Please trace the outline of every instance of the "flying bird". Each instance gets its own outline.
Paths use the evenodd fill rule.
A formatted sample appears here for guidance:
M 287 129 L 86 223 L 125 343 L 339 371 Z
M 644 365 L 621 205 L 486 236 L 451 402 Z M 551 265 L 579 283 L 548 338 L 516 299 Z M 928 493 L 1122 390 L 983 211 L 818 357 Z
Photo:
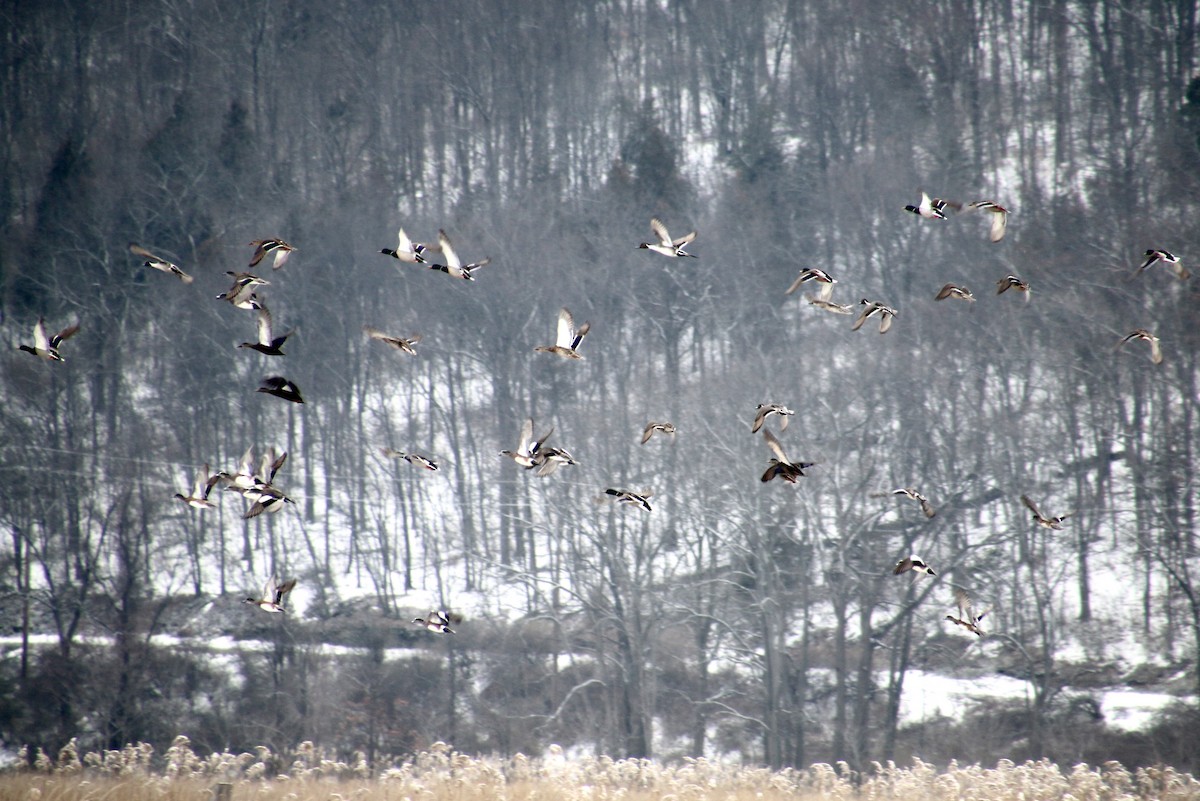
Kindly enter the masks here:
M 623 489 L 613 488 L 607 488 L 605 491 L 606 495 L 612 497 L 616 503 L 639 507 L 648 512 L 652 510 L 648 498 L 652 496 L 652 492 L 646 491 L 639 493 Z
M 292 329 L 278 337 L 273 336 L 272 329 L 272 318 L 270 312 L 265 305 L 260 303 L 257 316 L 257 342 L 243 342 L 237 347 L 251 349 L 268 356 L 285 356 L 281 347 L 293 332 Z
M 34 328 L 34 346 L 20 344 L 18 349 L 49 361 L 65 362 L 59 351 L 60 345 L 78 332 L 80 327 L 78 323 L 66 327 L 53 336 L 48 336 L 43 317 L 39 319 Z
M 1026 302 L 1030 301 L 1031 295 L 1030 284 L 1012 273 L 997 282 L 997 294 L 1002 294 L 1010 288 L 1022 293 Z
M 255 286 L 269 285 L 268 281 L 247 272 L 236 273 L 232 271 L 226 271 L 227 275 L 233 277 L 233 283 L 230 289 L 216 296 L 217 299 L 226 301 L 238 308 L 247 309 L 261 309 L 264 304 L 259 301 L 254 291 Z
M 229 485 L 226 489 L 241 492 L 269 487 L 288 457 L 287 451 L 277 455 L 274 446 L 264 452 L 259 469 L 255 469 L 252 444 L 240 459 L 237 473 L 222 471 L 216 474 Z
M 768 446 L 774 455 L 774 458 L 770 459 L 768 467 L 761 477 L 761 482 L 766 483 L 778 477 L 789 483 L 796 483 L 797 478 L 805 476 L 804 469 L 815 465 L 815 463 L 805 462 L 791 462 L 787 457 L 779 441 L 769 429 L 763 428 L 763 436 Z
M 796 413 L 782 404 L 758 404 L 756 415 L 752 423 L 751 432 L 756 434 L 771 415 L 775 415 L 779 416 L 779 425 L 781 432 L 786 430 L 789 422 L 789 418 Z
M 940 199 L 932 199 L 922 190 L 920 204 L 915 206 L 913 205 L 905 205 L 905 210 L 916 214 L 925 219 L 932 219 L 943 220 L 947 218 L 944 212 L 947 202 Z
M 363 331 L 372 339 L 381 342 L 399 351 L 416 356 L 415 345 L 421 341 L 422 337 L 420 334 L 415 334 L 407 338 L 397 337 L 387 334 L 379 330 L 369 326 L 364 326 Z
M 248 244 L 256 249 L 255 250 L 249 263 L 250 267 L 257 266 L 267 254 L 274 253 L 273 269 L 277 270 L 283 267 L 292 253 L 297 249 L 280 238 L 257 240 Z
M 558 314 L 556 343 L 552 346 L 537 346 L 534 351 L 551 353 L 567 359 L 580 359 L 584 358 L 576 351 L 590 329 L 590 322 L 586 322 L 576 330 L 573 318 L 567 307 L 563 307 Z
M 897 313 L 896 310 L 881 303 L 864 298 L 859 301 L 865 308 L 852 326 L 852 330 L 858 331 L 870 317 L 878 315 L 880 324 L 879 333 L 884 334 L 890 329 L 893 320 Z
M 666 435 L 674 435 L 677 430 L 675 424 L 668 422 L 656 422 L 652 421 L 647 423 L 642 433 L 641 444 L 646 444 L 650 439 L 654 433 L 659 432 Z
M 398 243 L 394 250 L 386 248 L 381 249 L 381 253 L 407 263 L 426 264 L 425 254 L 441 250 L 436 246 L 430 246 L 425 244 L 412 242 L 401 227 L 398 232 Z
M 819 298 L 826 301 L 830 299 L 836 280 L 825 271 L 817 268 L 807 268 L 802 270 L 786 291 L 788 295 L 792 294 L 802 285 L 811 281 L 821 284 L 818 294 Z
M 946 619 L 981 637 L 985 634 L 978 625 L 990 610 L 990 608 L 976 614 L 973 609 L 973 602 L 969 594 L 963 589 L 956 586 L 953 590 L 954 599 L 958 609 L 958 617 L 947 615 Z
M 650 222 L 651 229 L 659 241 L 639 244 L 639 249 L 647 249 L 668 257 L 696 257 L 695 255 L 685 252 L 683 248 L 696 239 L 697 232 L 693 231 L 680 238 L 672 239 L 664 223 L 658 217 L 653 217 Z
M 240 491 L 255 487 L 260 481 L 254 466 L 253 453 L 253 445 L 251 445 L 240 459 L 237 471 L 233 473 L 221 471 L 217 474 L 227 485 L 226 490 Z
M 1021 495 L 1020 498 L 1023 504 L 1031 511 L 1033 521 L 1045 528 L 1055 530 L 1061 530 L 1063 521 L 1072 516 L 1071 514 L 1048 517 L 1042 514 L 1034 502 L 1027 495 Z
M 288 455 L 286 451 L 277 455 L 274 446 L 263 453 L 260 467 L 256 470 L 254 466 L 252 445 L 242 457 L 236 474 L 231 474 L 223 471 L 217 474 L 218 478 L 229 484 L 226 490 L 238 492 L 252 504 L 243 515 L 243 519 L 250 519 L 256 517 L 265 511 L 271 513 L 277 512 L 287 504 L 295 503 L 273 484 L 276 475 L 287 459 Z
M 287 504 L 294 504 L 293 500 L 286 496 L 281 490 L 268 484 L 255 488 L 242 491 L 243 497 L 254 502 L 243 515 L 244 520 L 252 519 L 265 511 L 271 513 L 276 513 Z
M 1190 277 L 1190 273 L 1180 262 L 1178 257 L 1168 251 L 1160 249 L 1147 249 L 1144 254 L 1144 260 L 1134 275 L 1136 276 L 1156 263 L 1161 262 L 1172 270 L 1180 280 L 1186 280 Z
M 269 485 L 274 481 L 275 477 L 286 461 L 288 457 L 287 451 L 277 454 L 273 445 L 263 454 L 259 471 L 260 475 L 259 482 Z M 265 475 L 265 479 L 260 477 Z
M 577 462 L 566 449 L 555 447 L 540 447 L 534 458 L 534 462 L 537 467 L 535 475 L 542 477 L 550 475 L 563 465 L 577 465 Z
M 451 242 L 444 230 L 439 230 L 439 244 L 446 264 L 429 264 L 430 269 L 441 271 L 453 277 L 469 281 L 474 280 L 472 272 L 490 264 L 490 257 L 485 258 L 480 261 L 463 265 L 460 259 L 454 250 Z
M 395 459 L 402 459 L 415 466 L 419 467 L 432 471 L 436 471 L 440 468 L 436 463 L 427 457 L 414 453 L 408 453 L 396 450 L 389 447 L 385 447 L 380 450 L 385 457 Z
M 1145 341 L 1149 343 L 1150 347 L 1150 358 L 1154 364 L 1161 364 L 1164 359 L 1161 349 L 1159 338 L 1151 332 L 1146 329 L 1138 328 L 1121 339 L 1117 346 L 1118 348 L 1128 342 L 1135 340 Z
M 992 201 L 982 200 L 969 203 L 968 208 L 975 211 L 982 211 L 991 215 L 991 222 L 989 236 L 991 242 L 997 243 L 1002 240 L 1006 232 L 1006 227 L 1009 210 Z
M 455 634 L 456 632 L 450 628 L 450 615 L 443 611 L 432 610 L 429 614 L 427 619 L 417 618 L 413 619 L 412 623 L 416 624 L 431 632 L 443 634 Z
M 185 496 L 181 493 L 175 493 L 173 497 L 190 507 L 201 510 L 215 508 L 215 504 L 208 500 L 210 492 L 213 486 L 220 481 L 222 477 L 220 473 L 209 474 L 209 465 L 205 464 L 202 472 L 198 474 L 190 494 Z
M 949 298 L 956 298 L 971 302 L 975 301 L 973 294 L 964 286 L 957 285 L 952 283 L 946 283 L 936 295 L 934 300 L 939 301 Z
M 143 266 L 176 276 L 185 284 L 191 284 L 194 279 L 183 271 L 175 264 L 159 257 L 137 244 L 131 242 L 128 246 L 131 253 L 145 259 Z
M 911 487 L 903 487 L 891 491 L 890 495 L 902 495 L 918 503 L 924 515 L 928 518 L 932 518 L 936 515 L 936 511 L 932 505 L 923 494 L 916 489 Z
M 534 424 L 532 418 L 527 418 L 520 429 L 518 446 L 516 451 L 504 450 L 499 454 L 511 458 L 519 465 L 527 469 L 538 467 L 541 463 L 541 457 L 540 452 L 545 442 L 554 431 L 553 427 L 539 439 L 534 439 L 533 432 Z
M 807 295 L 806 298 L 809 304 L 832 313 L 848 315 L 853 313 L 853 305 L 840 304 L 817 296 Z
M 266 580 L 261 598 L 248 597 L 242 602 L 256 606 L 261 610 L 272 613 L 282 613 L 286 612 L 283 602 L 284 598 L 296 585 L 298 579 L 292 578 L 281 584 L 277 576 L 273 575 Z
M 914 571 L 914 581 L 924 574 L 932 577 L 937 575 L 935 571 L 930 567 L 919 557 L 915 555 L 910 555 L 899 560 L 893 569 L 893 575 L 899 575 L 909 571 Z
M 304 403 L 297 385 L 293 382 L 281 376 L 272 376 L 263 379 L 262 386 L 255 391 L 267 393 L 288 401 L 300 404 Z

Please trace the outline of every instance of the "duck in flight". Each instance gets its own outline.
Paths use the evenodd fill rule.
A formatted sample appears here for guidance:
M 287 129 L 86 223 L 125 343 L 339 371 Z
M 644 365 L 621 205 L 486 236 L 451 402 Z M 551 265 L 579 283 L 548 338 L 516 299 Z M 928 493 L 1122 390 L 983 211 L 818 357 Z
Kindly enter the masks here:
M 215 504 L 208 500 L 211 490 L 215 484 L 222 480 L 221 472 L 210 474 L 209 465 L 205 464 L 202 472 L 198 474 L 190 494 L 185 496 L 181 493 L 175 493 L 173 497 L 190 507 L 201 510 L 215 508 Z
M 836 280 L 825 271 L 817 268 L 804 268 L 784 293 L 791 295 L 804 284 L 810 282 L 821 284 L 817 296 L 823 300 L 828 301 L 832 294 Z
M 448 236 L 444 230 L 439 230 L 439 244 L 446 264 L 440 264 L 435 263 L 429 265 L 430 269 L 441 271 L 453 277 L 470 281 L 474 280 L 473 272 L 489 264 L 490 256 L 479 261 L 463 265 Z
M 652 496 L 652 492 L 647 490 L 639 493 L 628 490 L 615 488 L 607 488 L 604 493 L 614 499 L 615 503 L 638 507 L 648 512 L 652 511 L 648 498 Z
M 899 560 L 893 569 L 893 575 L 899 575 L 910 571 L 914 571 L 914 581 L 920 578 L 921 575 L 926 575 L 932 577 L 937 575 L 935 571 L 919 557 L 915 555 L 910 555 Z
M 1005 235 L 1009 210 L 990 200 L 973 201 L 968 204 L 968 209 L 974 211 L 981 211 L 991 215 L 991 221 L 989 233 L 990 242 L 999 243 Z
M 430 246 L 425 244 L 412 242 L 402 227 L 398 232 L 398 241 L 395 249 L 382 248 L 380 252 L 402 262 L 422 264 L 428 263 L 424 255 L 441 249 L 436 246 Z
M 1031 511 L 1033 521 L 1042 527 L 1054 530 L 1063 530 L 1062 522 L 1072 516 L 1071 514 L 1057 516 L 1046 516 L 1041 513 L 1035 503 L 1027 495 L 1020 495 L 1021 502 Z
M 237 473 L 222 471 L 217 474 L 219 478 L 228 484 L 227 490 L 243 492 L 247 490 L 260 489 L 271 485 L 276 475 L 288 458 L 288 452 L 277 455 L 273 446 L 263 453 L 260 469 L 255 470 L 253 454 L 254 448 L 252 444 L 240 459 Z
M 787 457 L 779 441 L 768 428 L 763 428 L 763 436 L 768 446 L 774 455 L 774 458 L 770 459 L 768 467 L 761 477 L 761 482 L 766 483 L 778 477 L 789 483 L 796 483 L 797 478 L 805 476 L 804 469 L 815 465 L 817 463 L 803 462 L 791 462 Z
M 1119 347 L 1130 341 L 1136 340 L 1148 342 L 1150 347 L 1150 355 L 1151 361 L 1155 364 L 1161 364 L 1164 359 L 1160 344 L 1159 338 L 1151 332 L 1143 328 L 1138 328 L 1121 339 L 1116 347 Z
M 244 342 L 238 345 L 239 348 L 245 348 L 254 350 L 264 355 L 273 356 L 285 356 L 281 348 L 293 331 L 291 330 L 277 337 L 272 336 L 272 319 L 271 314 L 266 305 L 260 303 L 257 316 L 257 342 Z
M 884 334 L 890 329 L 893 320 L 897 313 L 896 310 L 877 301 L 872 301 L 864 298 L 859 301 L 865 308 L 852 326 L 852 330 L 858 331 L 870 317 L 878 315 L 880 323 L 879 333 Z
M 145 259 L 143 266 L 176 276 L 185 284 L 191 284 L 194 279 L 173 263 L 157 256 L 141 246 L 131 242 L 128 246 L 130 252 L 139 257 Z
M 677 430 L 675 424 L 668 422 L 658 422 L 652 421 L 647 423 L 642 433 L 641 444 L 645 445 L 656 432 L 660 432 L 666 435 L 675 435 Z
M 980 637 L 984 634 L 979 625 L 984 616 L 989 612 L 990 608 L 976 614 L 973 609 L 973 602 L 970 596 L 963 588 L 955 586 L 953 590 L 954 599 L 958 609 L 958 617 L 947 614 L 946 619 L 964 628 Z
M 261 598 L 248 597 L 244 599 L 243 603 L 251 604 L 266 612 L 275 613 L 283 613 L 287 611 L 283 604 L 284 598 L 296 585 L 297 579 L 293 578 L 281 583 L 277 576 L 273 575 L 266 580 Z
M 233 278 L 233 284 L 230 289 L 216 296 L 217 300 L 225 300 L 237 308 L 248 309 L 261 309 L 264 304 L 259 301 L 254 291 L 255 286 L 269 285 L 269 282 L 259 277 L 247 272 L 236 273 L 231 270 L 225 273 Z
M 256 249 L 255 250 L 249 263 L 250 267 L 257 266 L 267 254 L 274 253 L 273 269 L 277 270 L 283 267 L 292 253 L 297 249 L 280 238 L 257 240 L 248 244 Z
M 415 466 L 423 468 L 430 471 L 436 471 L 440 468 L 434 461 L 422 455 L 414 453 L 409 453 L 393 449 L 389 447 L 384 447 L 380 449 L 384 456 L 391 459 L 402 459 Z
M 263 379 L 262 384 L 256 391 L 272 395 L 291 402 L 300 404 L 304 403 L 297 385 L 293 382 L 281 376 L 272 376 Z
M 915 488 L 911 487 L 902 487 L 891 491 L 890 495 L 900 495 L 908 498 L 918 503 L 922 511 L 926 518 L 933 518 L 936 514 L 936 510 L 923 494 Z
M 416 356 L 415 345 L 421 341 L 422 337 L 420 334 L 415 334 L 407 338 L 396 337 L 374 328 L 370 326 L 364 326 L 363 330 L 367 334 L 369 338 L 380 342 L 399 351 Z
M 936 295 L 934 300 L 939 301 L 949 298 L 954 298 L 964 300 L 970 302 L 974 302 L 975 298 L 967 287 L 950 283 L 946 283 Z
M 1144 260 L 1134 275 L 1135 276 L 1146 270 L 1156 263 L 1160 262 L 1171 269 L 1180 280 L 1186 280 L 1190 277 L 1190 273 L 1180 262 L 1179 257 L 1168 251 L 1161 249 L 1147 249 L 1144 254 Z
M 775 415 L 779 416 L 779 427 L 781 432 L 787 429 L 790 417 L 794 415 L 794 411 L 783 405 L 773 404 L 758 404 L 756 408 L 756 415 L 752 423 L 751 433 L 757 433 L 770 416 Z
M 456 632 L 449 625 L 451 621 L 449 614 L 445 611 L 431 610 L 426 619 L 418 618 L 413 619 L 412 623 L 420 626 L 433 633 L 448 634 L 455 634 Z
M 539 466 L 541 462 L 541 451 L 545 442 L 554 431 L 553 426 L 542 438 L 534 439 L 533 433 L 534 423 L 532 418 L 527 418 L 520 430 L 517 450 L 503 450 L 499 454 L 511 458 L 520 466 L 529 469 Z
M 811 295 L 805 295 L 809 304 L 832 313 L 848 315 L 853 313 L 853 306 L 849 305 L 836 303 L 831 300 Z
M 932 199 L 922 190 L 920 205 L 905 205 L 905 210 L 913 213 L 925 219 L 945 220 L 946 216 L 944 210 L 947 205 L 946 201 L 939 199 Z
M 567 359 L 583 359 L 577 350 L 590 328 L 590 322 L 586 322 L 576 330 L 573 318 L 567 307 L 563 307 L 558 314 L 556 341 L 554 345 L 536 347 L 534 351 L 551 353 Z
M 34 346 L 21 344 L 18 349 L 49 361 L 66 362 L 59 352 L 59 348 L 63 342 L 76 334 L 80 327 L 78 323 L 69 326 L 63 329 L 53 336 L 48 336 L 43 317 L 39 319 L 34 328 Z
M 1030 301 L 1031 295 L 1030 284 L 1013 274 L 1009 274 L 997 282 L 997 294 L 1002 294 L 1009 289 L 1013 289 L 1023 294 L 1026 302 Z
M 672 239 L 664 223 L 657 217 L 653 217 L 650 222 L 651 230 L 657 238 L 657 242 L 639 244 L 639 249 L 647 249 L 668 257 L 691 257 L 696 258 L 695 254 L 687 253 L 683 248 L 694 241 L 697 235 L 697 231 L 692 231 L 680 238 Z
M 287 505 L 296 503 L 276 487 L 267 484 L 256 488 L 242 491 L 243 497 L 254 502 L 243 515 L 244 520 L 255 518 L 264 512 L 275 513 Z

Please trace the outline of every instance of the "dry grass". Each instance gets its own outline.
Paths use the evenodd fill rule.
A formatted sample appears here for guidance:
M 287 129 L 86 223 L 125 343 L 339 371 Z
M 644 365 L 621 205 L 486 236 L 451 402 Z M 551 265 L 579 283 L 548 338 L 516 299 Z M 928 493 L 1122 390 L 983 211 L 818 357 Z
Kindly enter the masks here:
M 765 801 L 821 799 L 861 799 L 865 801 L 1099 801 L 1200 799 L 1200 781 L 1168 768 L 1140 769 L 1133 774 L 1114 761 L 1097 768 L 1082 764 L 1066 771 L 1047 761 L 1017 765 L 1003 759 L 995 768 L 951 764 L 944 772 L 918 760 L 911 768 L 877 764 L 858 778 L 844 765 L 816 764 L 804 770 L 771 771 L 693 758 L 669 767 L 647 760 L 614 760 L 604 757 L 566 760 L 556 746 L 544 760 L 518 755 L 510 759 L 469 757 L 439 742 L 428 751 L 373 771 L 360 755 L 351 763 L 330 760 L 307 742 L 288 755 L 277 755 L 260 746 L 255 753 L 196 755 L 181 735 L 160 759 L 145 744 L 80 757 L 71 743 L 54 760 L 39 751 L 32 768 L 0 775 L 0 800 L 63 801 L 140 801 L 154 799 L 214 799 L 221 785 L 227 785 L 230 801 Z

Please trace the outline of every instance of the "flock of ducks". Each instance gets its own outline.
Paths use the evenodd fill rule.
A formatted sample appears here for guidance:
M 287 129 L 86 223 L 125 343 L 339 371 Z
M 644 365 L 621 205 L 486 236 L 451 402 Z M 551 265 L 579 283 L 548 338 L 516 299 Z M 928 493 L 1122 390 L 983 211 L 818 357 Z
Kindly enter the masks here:
M 1000 243 L 1007 231 L 1009 210 L 992 200 L 979 200 L 964 205 L 930 196 L 922 191 L 918 205 L 905 205 L 905 210 L 925 219 L 940 221 L 948 218 L 947 210 L 987 212 L 991 219 L 989 240 Z M 980 623 L 991 608 L 976 612 L 970 593 L 960 586 L 952 585 L 957 615 L 946 615 L 946 619 L 981 638 L 985 635 Z M 809 281 L 821 283 L 821 293 L 808 299 L 812 305 L 842 313 L 850 313 L 850 307 L 839 306 L 832 301 L 834 278 L 822 270 L 804 270 L 787 290 L 788 295 Z M 1138 276 L 1155 264 L 1162 263 L 1184 282 L 1191 276 L 1175 254 L 1158 247 L 1146 250 L 1141 264 L 1130 278 Z M 1028 495 L 1020 495 L 1021 503 L 1030 511 L 1033 523 L 1045 529 L 1060 531 L 1070 514 L 1044 514 Z M 859 302 L 866 307 L 852 327 L 857 331 L 871 315 L 880 314 L 880 333 L 887 333 L 896 310 L 865 299 Z M 924 576 L 937 576 L 935 570 L 914 554 L 898 560 L 892 572 L 897 575 L 913 572 L 913 583 Z M 1158 365 L 1163 362 L 1163 352 L 1156 335 L 1145 329 L 1135 329 L 1117 343 L 1116 347 L 1134 341 L 1147 342 L 1151 347 L 1150 360 Z M 917 502 L 926 518 L 933 518 L 937 511 L 917 488 L 902 487 L 889 493 L 876 493 L 875 496 L 900 495 Z M 1001 295 L 1012 289 L 1031 301 L 1030 283 L 1011 273 L 996 282 L 996 294 Z M 946 283 L 933 298 L 938 301 L 952 299 L 975 302 L 971 290 L 954 283 Z
M 210 493 L 219 484 L 250 502 L 243 519 L 276 512 L 293 502 L 274 482 L 288 455 L 270 448 L 256 465 L 252 446 L 243 456 L 236 470 L 212 472 L 205 463 L 189 494 L 177 493 L 173 496 L 187 507 L 201 511 L 215 507 Z M 258 290 L 271 282 L 249 272 L 228 271 L 232 287 L 216 297 L 235 308 L 256 312 L 257 340 L 237 345 L 270 357 L 285 357 L 283 346 L 293 331 L 275 336 L 271 313 Z M 400 227 L 395 248 L 384 248 L 379 252 L 403 263 L 422 265 L 461 280 L 474 281 L 473 273 L 490 263 L 490 256 L 464 265 L 444 230 L 439 230 L 437 245 L 414 242 Z M 782 433 L 795 412 L 783 404 L 758 404 L 751 425 L 751 434 L 761 432 L 771 455 L 760 482 L 778 479 L 795 484 L 815 462 L 790 460 L 781 443 L 765 424 L 774 416 Z M 522 468 L 547 477 L 560 467 L 578 464 L 567 449 L 546 445 L 554 428 L 535 438 L 533 418 L 527 418 L 520 428 L 516 449 L 499 452 Z M 948 220 L 948 211 L 985 213 L 990 217 L 989 238 L 994 244 L 1005 237 L 1009 210 L 989 199 L 962 204 L 922 194 L 919 204 L 903 207 L 924 220 Z M 569 360 L 584 359 L 579 349 L 590 328 L 590 321 L 576 327 L 572 313 L 564 307 L 559 310 L 554 344 L 538 346 L 533 350 Z M 817 294 L 806 296 L 809 304 L 837 314 L 854 314 L 853 307 L 832 301 L 836 279 L 823 269 L 805 267 L 786 290 L 789 295 L 809 283 L 817 288 Z M 80 330 L 77 322 L 50 336 L 43 318 L 34 327 L 34 345 L 21 344 L 18 349 L 51 362 L 63 362 L 60 345 Z M 641 243 L 638 247 L 670 258 L 697 257 L 683 249 L 696 239 L 696 230 L 675 239 L 657 216 L 649 222 L 656 241 Z M 244 602 L 270 613 L 286 613 L 285 598 L 297 583 L 295 577 L 283 582 L 274 573 L 266 581 L 261 598 L 247 597 Z M 945 618 L 981 637 L 980 623 L 990 609 L 975 613 L 970 595 L 962 587 L 952 586 L 958 613 Z M 282 269 L 296 248 L 280 238 L 254 240 L 250 269 L 273 253 L 272 270 Z M 863 298 L 852 330 L 860 330 L 870 318 L 878 319 L 880 335 L 889 332 L 898 311 L 884 303 Z M 195 280 L 177 265 L 132 242 L 128 250 L 143 261 L 143 266 L 175 277 L 187 286 Z M 1134 277 L 1160 262 L 1183 281 L 1191 276 L 1176 255 L 1161 249 L 1148 249 Z M 257 391 L 299 404 L 304 403 L 299 387 L 284 376 L 266 376 Z M 610 487 L 598 498 L 650 512 L 652 492 Z M 401 337 L 364 325 L 367 338 L 414 357 L 421 335 Z M 455 634 L 450 624 L 461 622 L 461 616 L 435 609 L 425 618 L 414 618 L 412 623 L 436 634 Z M 892 574 L 913 573 L 913 581 L 938 574 L 916 554 L 899 559 Z M 1158 336 L 1140 327 L 1118 341 L 1117 348 L 1133 340 L 1149 342 L 1151 360 L 1157 365 L 1164 361 Z M 916 487 L 901 487 L 875 497 L 901 496 L 916 503 L 926 518 L 934 518 L 937 510 Z M 381 454 L 431 472 L 440 469 L 428 456 L 384 447 Z M 1070 515 L 1045 516 L 1027 495 L 1019 496 L 1038 526 L 1057 531 Z M 673 438 L 678 431 L 672 422 L 649 421 L 640 434 L 643 446 L 656 434 Z M 976 299 L 967 287 L 947 282 L 937 293 L 934 300 L 957 299 L 973 303 Z M 1012 273 L 997 281 L 997 295 L 1012 289 L 1030 300 L 1030 284 Z

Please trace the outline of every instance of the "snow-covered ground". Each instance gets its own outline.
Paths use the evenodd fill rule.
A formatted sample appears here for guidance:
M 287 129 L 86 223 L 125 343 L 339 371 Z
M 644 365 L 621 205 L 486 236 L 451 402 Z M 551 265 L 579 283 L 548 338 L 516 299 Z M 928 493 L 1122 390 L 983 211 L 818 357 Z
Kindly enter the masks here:
M 991 701 L 1014 701 L 1033 697 L 1033 687 L 1028 681 L 997 674 L 968 678 L 958 678 L 917 670 L 906 672 L 900 711 L 901 725 L 913 725 L 939 718 L 958 720 L 978 703 Z M 1122 731 L 1136 731 L 1146 728 L 1164 708 L 1180 699 L 1169 693 L 1120 689 L 1101 689 L 1087 693 L 1097 702 L 1106 725 Z

